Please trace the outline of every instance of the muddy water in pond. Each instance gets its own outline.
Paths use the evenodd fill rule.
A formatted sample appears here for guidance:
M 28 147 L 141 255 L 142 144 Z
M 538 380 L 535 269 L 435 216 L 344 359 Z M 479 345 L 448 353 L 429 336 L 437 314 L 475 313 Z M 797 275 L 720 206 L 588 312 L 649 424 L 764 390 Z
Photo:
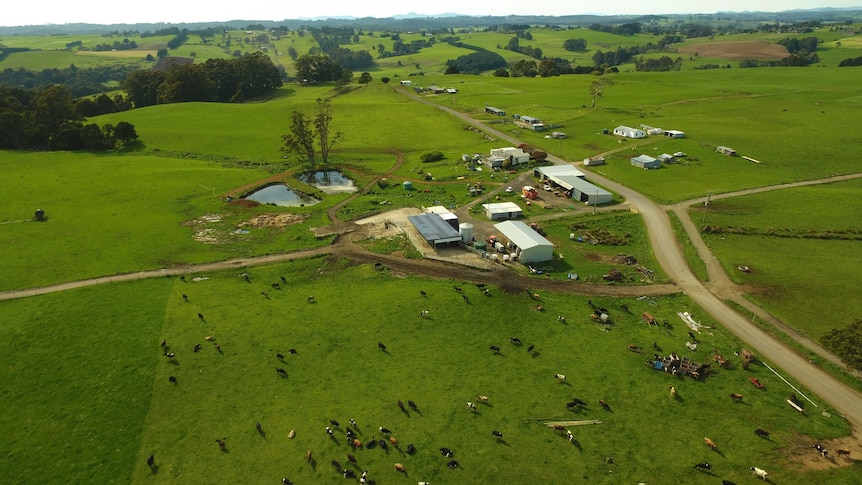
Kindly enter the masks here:
M 356 192 L 357 188 L 354 182 L 339 171 L 318 171 L 314 172 L 306 172 L 297 176 L 298 179 L 319 189 L 326 194 L 333 194 L 349 192 Z
M 307 206 L 319 203 L 320 201 L 314 198 L 299 194 L 290 189 L 287 185 L 281 184 L 273 184 L 260 189 L 245 196 L 245 199 L 253 200 L 263 204 L 270 204 L 279 206 L 290 207 Z

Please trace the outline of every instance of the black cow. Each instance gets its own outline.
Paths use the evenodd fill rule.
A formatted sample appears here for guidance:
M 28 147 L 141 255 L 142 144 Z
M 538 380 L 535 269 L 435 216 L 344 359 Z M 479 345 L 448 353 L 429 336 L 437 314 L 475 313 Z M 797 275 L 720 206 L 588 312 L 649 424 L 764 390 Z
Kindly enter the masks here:
M 350 479 L 355 478 L 355 473 L 353 470 L 349 469 L 344 469 L 342 472 L 343 477 L 347 479 Z
M 381 439 L 382 440 L 378 440 L 378 446 L 382 449 L 386 450 L 388 447 L 388 446 L 385 440 Z
M 536 345 L 530 345 L 528 348 L 528 352 L 530 352 L 530 353 L 534 350 L 535 346 Z
M 169 381 L 172 383 L 177 384 L 177 378 L 174 376 L 169 376 Z
M 415 402 L 411 400 L 408 400 L 408 406 L 412 409 L 416 411 L 418 411 L 418 408 Z
M 503 437 L 502 433 L 498 431 L 494 430 L 492 431 L 492 435 L 499 439 L 502 439 Z
M 296 349 L 294 348 L 292 348 L 288 350 L 288 352 L 289 354 L 294 355 L 298 353 Z
M 445 447 L 441 447 L 440 450 L 441 454 L 445 457 L 449 457 L 453 456 L 453 454 L 451 450 Z
M 704 470 L 711 470 L 712 466 L 708 463 L 699 463 L 694 466 L 695 469 Z
M 216 439 L 215 441 L 217 442 L 219 446 L 222 451 L 226 451 L 227 450 L 225 441 L 221 439 Z
M 459 465 L 458 461 L 454 460 L 452 460 L 447 463 L 447 467 L 451 469 L 454 469 L 459 467 Z
M 388 429 L 384 427 L 379 427 L 379 431 L 384 434 L 391 434 L 391 431 Z
M 347 454 L 347 460 L 351 463 L 355 464 L 358 462 L 353 454 Z
M 606 401 L 602 400 L 600 400 L 599 403 L 605 410 L 610 411 L 610 409 L 609 405 Z
M 283 377 L 287 377 L 287 371 L 281 368 L 276 368 L 276 372 L 277 372 L 279 376 Z
M 337 469 L 340 470 L 342 469 L 341 465 L 337 460 L 333 459 L 331 462 L 332 466 Z
M 378 342 L 378 347 L 380 350 L 385 352 L 386 350 L 386 344 L 385 346 L 382 342 Z
M 147 465 L 151 468 L 155 467 L 154 454 L 152 454 L 148 457 L 147 461 Z
M 515 345 L 521 345 L 522 343 L 520 339 L 516 337 L 511 337 L 509 340 L 511 341 L 509 342 Z
M 282 360 L 283 362 L 284 358 L 284 355 L 280 353 L 277 353 L 276 355 L 277 359 Z
M 492 351 L 496 353 L 498 353 L 500 352 L 500 348 L 499 347 L 495 345 L 492 345 L 488 348 Z
M 755 428 L 754 433 L 758 436 L 765 439 L 769 439 L 769 432 L 766 431 L 761 429 L 756 429 Z
M 403 401 L 399 400 L 397 402 L 398 407 L 403 411 L 405 411 L 405 407 Z
M 416 450 L 415 446 L 411 443 L 409 444 L 408 444 L 406 449 L 407 453 L 411 455 L 415 453 L 416 451 Z
M 256 426 L 257 431 L 261 434 L 263 434 L 262 426 L 260 422 L 257 422 L 255 426 Z
M 340 427 L 340 423 L 338 421 L 331 419 L 329 419 L 330 424 L 335 427 Z

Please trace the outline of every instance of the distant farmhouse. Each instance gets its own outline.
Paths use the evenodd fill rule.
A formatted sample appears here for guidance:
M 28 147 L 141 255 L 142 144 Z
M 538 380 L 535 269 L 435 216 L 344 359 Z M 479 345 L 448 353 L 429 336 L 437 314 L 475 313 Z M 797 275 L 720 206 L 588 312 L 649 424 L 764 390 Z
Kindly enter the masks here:
M 646 132 L 643 130 L 630 127 L 622 125 L 620 125 L 613 130 L 613 134 L 619 136 L 636 139 L 646 137 Z
M 506 111 L 501 109 L 489 106 L 485 106 L 485 112 L 489 114 L 492 114 L 498 116 L 504 116 L 506 115 Z
M 612 194 L 605 190 L 592 184 L 585 179 L 585 174 L 570 165 L 556 165 L 552 166 L 538 167 L 534 169 L 534 176 L 551 185 L 552 189 L 562 189 L 565 193 L 565 195 L 574 199 L 587 205 L 598 205 L 612 202 Z
M 488 162 L 492 168 L 503 168 L 504 162 L 508 160 L 513 166 L 521 164 L 528 163 L 530 159 L 530 155 L 519 148 L 513 147 L 507 147 L 503 148 L 492 149 L 488 158 Z
M 545 131 L 545 126 L 542 120 L 533 117 L 520 115 L 514 115 L 515 122 L 518 126 L 535 131 Z
M 486 217 L 491 220 L 503 220 L 516 219 L 522 216 L 523 213 L 521 208 L 513 202 L 503 202 L 501 203 L 482 204 L 482 206 Z
M 724 146 L 717 146 L 715 152 L 729 156 L 736 156 L 736 152 L 734 149 Z

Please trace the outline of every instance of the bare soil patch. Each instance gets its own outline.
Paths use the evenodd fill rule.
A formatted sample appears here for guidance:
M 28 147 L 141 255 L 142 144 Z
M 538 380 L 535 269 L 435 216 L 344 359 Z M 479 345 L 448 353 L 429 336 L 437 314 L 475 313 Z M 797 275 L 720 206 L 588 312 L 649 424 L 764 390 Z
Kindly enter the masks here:
M 736 59 L 755 59 L 759 60 L 774 59 L 779 59 L 788 56 L 786 48 L 782 45 L 763 42 L 712 42 L 708 43 L 698 44 L 682 47 L 678 49 L 679 53 L 707 58 Z
M 829 468 L 849 466 L 853 465 L 862 454 L 862 449 L 858 440 L 852 436 L 843 437 L 827 441 L 816 441 L 806 436 L 797 435 L 789 445 L 784 450 L 790 464 L 802 470 L 824 470 Z M 823 457 L 812 447 L 814 443 L 818 443 L 828 451 L 827 457 Z M 850 457 L 837 455 L 839 449 L 851 451 Z
M 283 213 L 278 213 L 274 214 L 262 214 L 254 217 L 247 221 L 242 222 L 238 224 L 238 227 L 284 227 L 304 221 L 308 216 L 303 214 Z

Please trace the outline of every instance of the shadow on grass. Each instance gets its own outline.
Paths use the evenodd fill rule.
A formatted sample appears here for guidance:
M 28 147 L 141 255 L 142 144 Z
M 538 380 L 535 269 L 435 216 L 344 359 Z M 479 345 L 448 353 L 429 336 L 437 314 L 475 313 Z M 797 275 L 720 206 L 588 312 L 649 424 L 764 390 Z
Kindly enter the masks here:
M 152 465 L 151 467 L 150 465 L 151 474 L 154 475 L 158 475 L 160 470 L 160 467 L 157 465 Z
M 535 359 L 541 356 L 541 352 L 536 351 L 532 351 L 534 352 L 531 352 L 531 357 Z
M 506 440 L 501 438 L 497 438 L 496 441 L 497 444 L 503 445 L 511 448 L 511 444 L 509 444 Z

